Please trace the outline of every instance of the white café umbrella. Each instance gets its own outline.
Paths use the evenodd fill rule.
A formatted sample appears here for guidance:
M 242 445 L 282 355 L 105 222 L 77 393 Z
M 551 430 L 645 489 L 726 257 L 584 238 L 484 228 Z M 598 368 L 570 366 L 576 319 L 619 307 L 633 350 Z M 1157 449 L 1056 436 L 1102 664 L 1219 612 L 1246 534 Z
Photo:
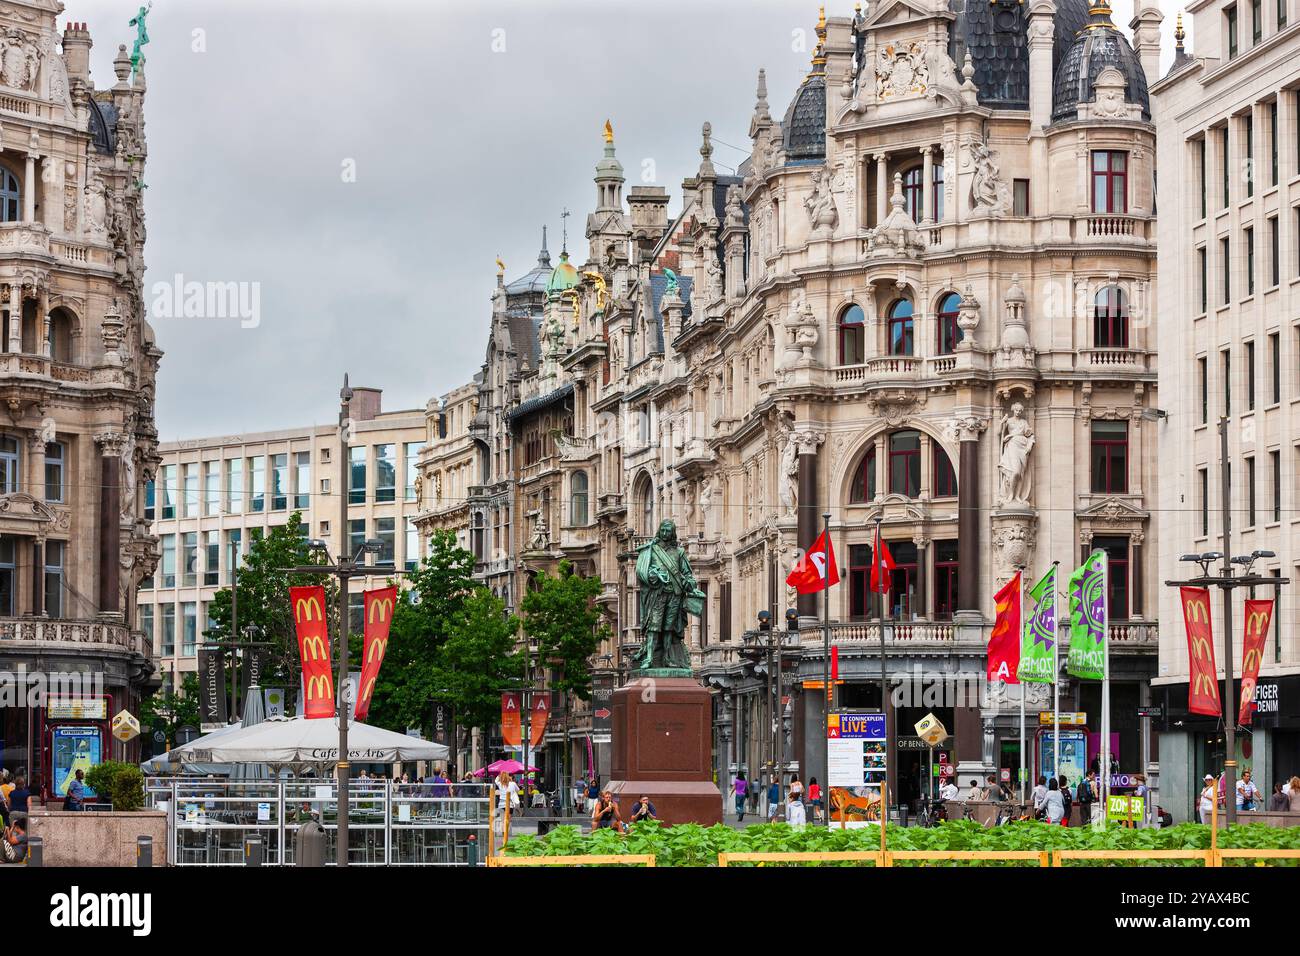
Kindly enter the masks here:
M 263 722 L 266 718 L 262 688 L 256 684 L 251 684 L 248 690 L 241 718 L 240 729 L 249 729 Z M 257 762 L 242 764 L 235 768 L 232 777 L 240 779 L 266 779 L 271 776 L 265 764 Z
M 231 724 L 195 739 L 186 744 L 180 745 L 165 753 L 156 755 L 139 765 L 143 773 L 169 773 L 186 771 L 206 775 L 229 773 L 229 768 L 222 766 L 200 766 L 186 753 L 181 752 L 187 748 L 215 739 L 241 729 L 238 724 Z
M 254 726 L 216 737 L 202 738 L 183 748 L 179 758 L 187 761 L 211 763 L 240 763 L 255 762 L 295 768 L 334 766 L 339 760 L 338 727 L 335 719 L 294 717 L 271 717 Z M 363 723 L 349 722 L 349 761 L 361 763 L 390 763 L 423 760 L 446 760 L 449 754 L 447 746 L 386 730 Z

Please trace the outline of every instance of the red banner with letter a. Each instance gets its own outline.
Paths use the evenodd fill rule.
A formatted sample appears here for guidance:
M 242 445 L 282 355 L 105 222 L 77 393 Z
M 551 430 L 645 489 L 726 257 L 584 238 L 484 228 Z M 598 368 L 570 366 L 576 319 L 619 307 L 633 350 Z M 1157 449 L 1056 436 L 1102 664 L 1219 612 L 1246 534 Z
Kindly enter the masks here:
M 1245 600 L 1245 619 L 1241 695 L 1238 724 L 1249 725 L 1252 721 L 1257 680 L 1271 622 L 1274 603 L 1272 599 Z
M 551 711 L 551 697 L 550 692 L 540 691 L 534 693 L 530 717 L 530 746 L 535 749 L 540 745 L 546 729 Z
M 1180 587 L 1180 593 L 1188 645 L 1189 667 L 1189 712 L 1209 716 L 1219 716 L 1222 711 L 1219 694 L 1210 609 L 1209 589 L 1202 587 Z
M 385 655 L 397 593 L 396 586 L 363 592 L 363 636 L 362 665 L 359 684 L 359 694 L 355 712 L 356 719 L 361 720 L 367 716 L 377 677 Z
M 300 703 L 300 710 L 308 719 L 333 717 L 335 713 L 335 696 L 331 667 L 329 639 L 325 611 L 325 590 L 323 586 L 302 586 L 289 588 L 290 601 L 293 612 L 301 662 L 303 699 Z
M 1017 571 L 995 595 L 995 621 L 990 637 L 987 654 L 987 680 L 991 684 L 1001 681 L 1008 684 L 1020 684 L 1017 674 L 1020 659 L 1021 639 L 1021 572 Z
M 501 696 L 501 735 L 506 746 L 512 747 L 519 746 L 522 741 L 522 724 L 520 712 L 520 694 L 516 692 L 503 692 Z

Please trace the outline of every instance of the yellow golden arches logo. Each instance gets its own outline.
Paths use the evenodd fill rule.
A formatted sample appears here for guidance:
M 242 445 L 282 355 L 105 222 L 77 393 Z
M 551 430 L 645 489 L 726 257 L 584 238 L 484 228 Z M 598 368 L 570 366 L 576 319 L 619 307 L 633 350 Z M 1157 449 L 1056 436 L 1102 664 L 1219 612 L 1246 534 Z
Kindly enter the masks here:
M 1196 674 L 1193 688 L 1193 693 L 1199 695 L 1203 694 L 1210 697 L 1217 697 L 1217 685 L 1214 678 L 1205 674 Z
M 309 701 L 319 697 L 325 699 L 333 699 L 333 691 L 330 676 L 326 675 L 316 675 L 308 679 L 306 683 L 306 694 Z
M 1191 645 L 1194 659 L 1199 660 L 1204 659 L 1209 661 L 1212 657 L 1212 651 L 1208 641 L 1204 636 L 1192 638 Z
M 1250 648 L 1246 650 L 1243 662 L 1243 670 L 1249 672 L 1257 670 L 1260 665 L 1261 654 L 1258 648 Z
M 316 595 L 309 598 L 303 597 L 298 598 L 295 604 L 294 613 L 296 622 L 309 622 L 313 620 L 324 621 L 323 610 L 320 600 Z
M 304 636 L 302 640 L 302 654 L 303 660 L 328 660 L 328 650 L 323 638 L 319 636 Z
M 1262 611 L 1253 611 L 1247 615 L 1245 632 L 1247 636 L 1257 636 L 1263 634 L 1269 623 L 1270 613 Z
M 374 623 L 377 615 L 379 622 L 384 622 L 392 615 L 393 607 L 393 600 L 390 598 L 379 598 L 372 601 L 370 605 L 368 621 Z
M 360 698 L 361 701 L 368 701 L 372 695 L 375 683 L 375 677 L 370 677 L 364 686 L 361 693 Z
M 1186 611 L 1188 619 L 1191 623 L 1210 622 L 1210 615 L 1208 606 L 1203 599 L 1197 599 L 1186 603 Z
M 366 663 L 372 663 L 377 657 L 381 662 L 386 651 L 387 639 L 375 639 L 370 645 L 367 654 Z

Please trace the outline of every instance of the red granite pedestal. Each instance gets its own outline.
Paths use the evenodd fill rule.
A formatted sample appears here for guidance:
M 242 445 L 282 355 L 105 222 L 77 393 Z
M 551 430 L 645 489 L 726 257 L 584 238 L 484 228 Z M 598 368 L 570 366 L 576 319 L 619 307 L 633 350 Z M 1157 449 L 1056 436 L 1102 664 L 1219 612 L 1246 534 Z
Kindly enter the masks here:
M 722 796 L 713 781 L 711 750 L 712 705 L 710 692 L 694 679 L 683 677 L 641 677 L 612 692 L 612 765 L 608 789 L 614 794 L 624 820 L 629 820 L 635 804 L 643 794 L 655 805 L 658 819 L 669 824 L 695 822 L 706 826 L 722 822 Z

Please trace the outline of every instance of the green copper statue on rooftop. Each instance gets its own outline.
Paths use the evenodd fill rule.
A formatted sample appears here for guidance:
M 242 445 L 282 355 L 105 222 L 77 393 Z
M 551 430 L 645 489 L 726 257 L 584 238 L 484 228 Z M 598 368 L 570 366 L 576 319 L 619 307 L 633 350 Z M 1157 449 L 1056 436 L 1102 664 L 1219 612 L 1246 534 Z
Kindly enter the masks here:
M 634 661 L 633 670 L 642 676 L 672 677 L 691 676 L 690 656 L 686 646 L 687 615 L 699 617 L 703 613 L 705 595 L 698 588 L 684 548 L 679 546 L 675 522 L 663 520 L 654 539 L 639 548 L 635 569 L 640 591 L 640 618 L 644 644 Z
M 146 23 L 146 18 L 152 8 L 152 0 L 150 0 L 149 5 L 140 7 L 137 15 L 129 21 L 129 25 L 136 27 L 137 33 L 130 60 L 133 73 L 137 71 L 139 67 L 144 61 L 142 47 L 149 42 L 149 38 Z

